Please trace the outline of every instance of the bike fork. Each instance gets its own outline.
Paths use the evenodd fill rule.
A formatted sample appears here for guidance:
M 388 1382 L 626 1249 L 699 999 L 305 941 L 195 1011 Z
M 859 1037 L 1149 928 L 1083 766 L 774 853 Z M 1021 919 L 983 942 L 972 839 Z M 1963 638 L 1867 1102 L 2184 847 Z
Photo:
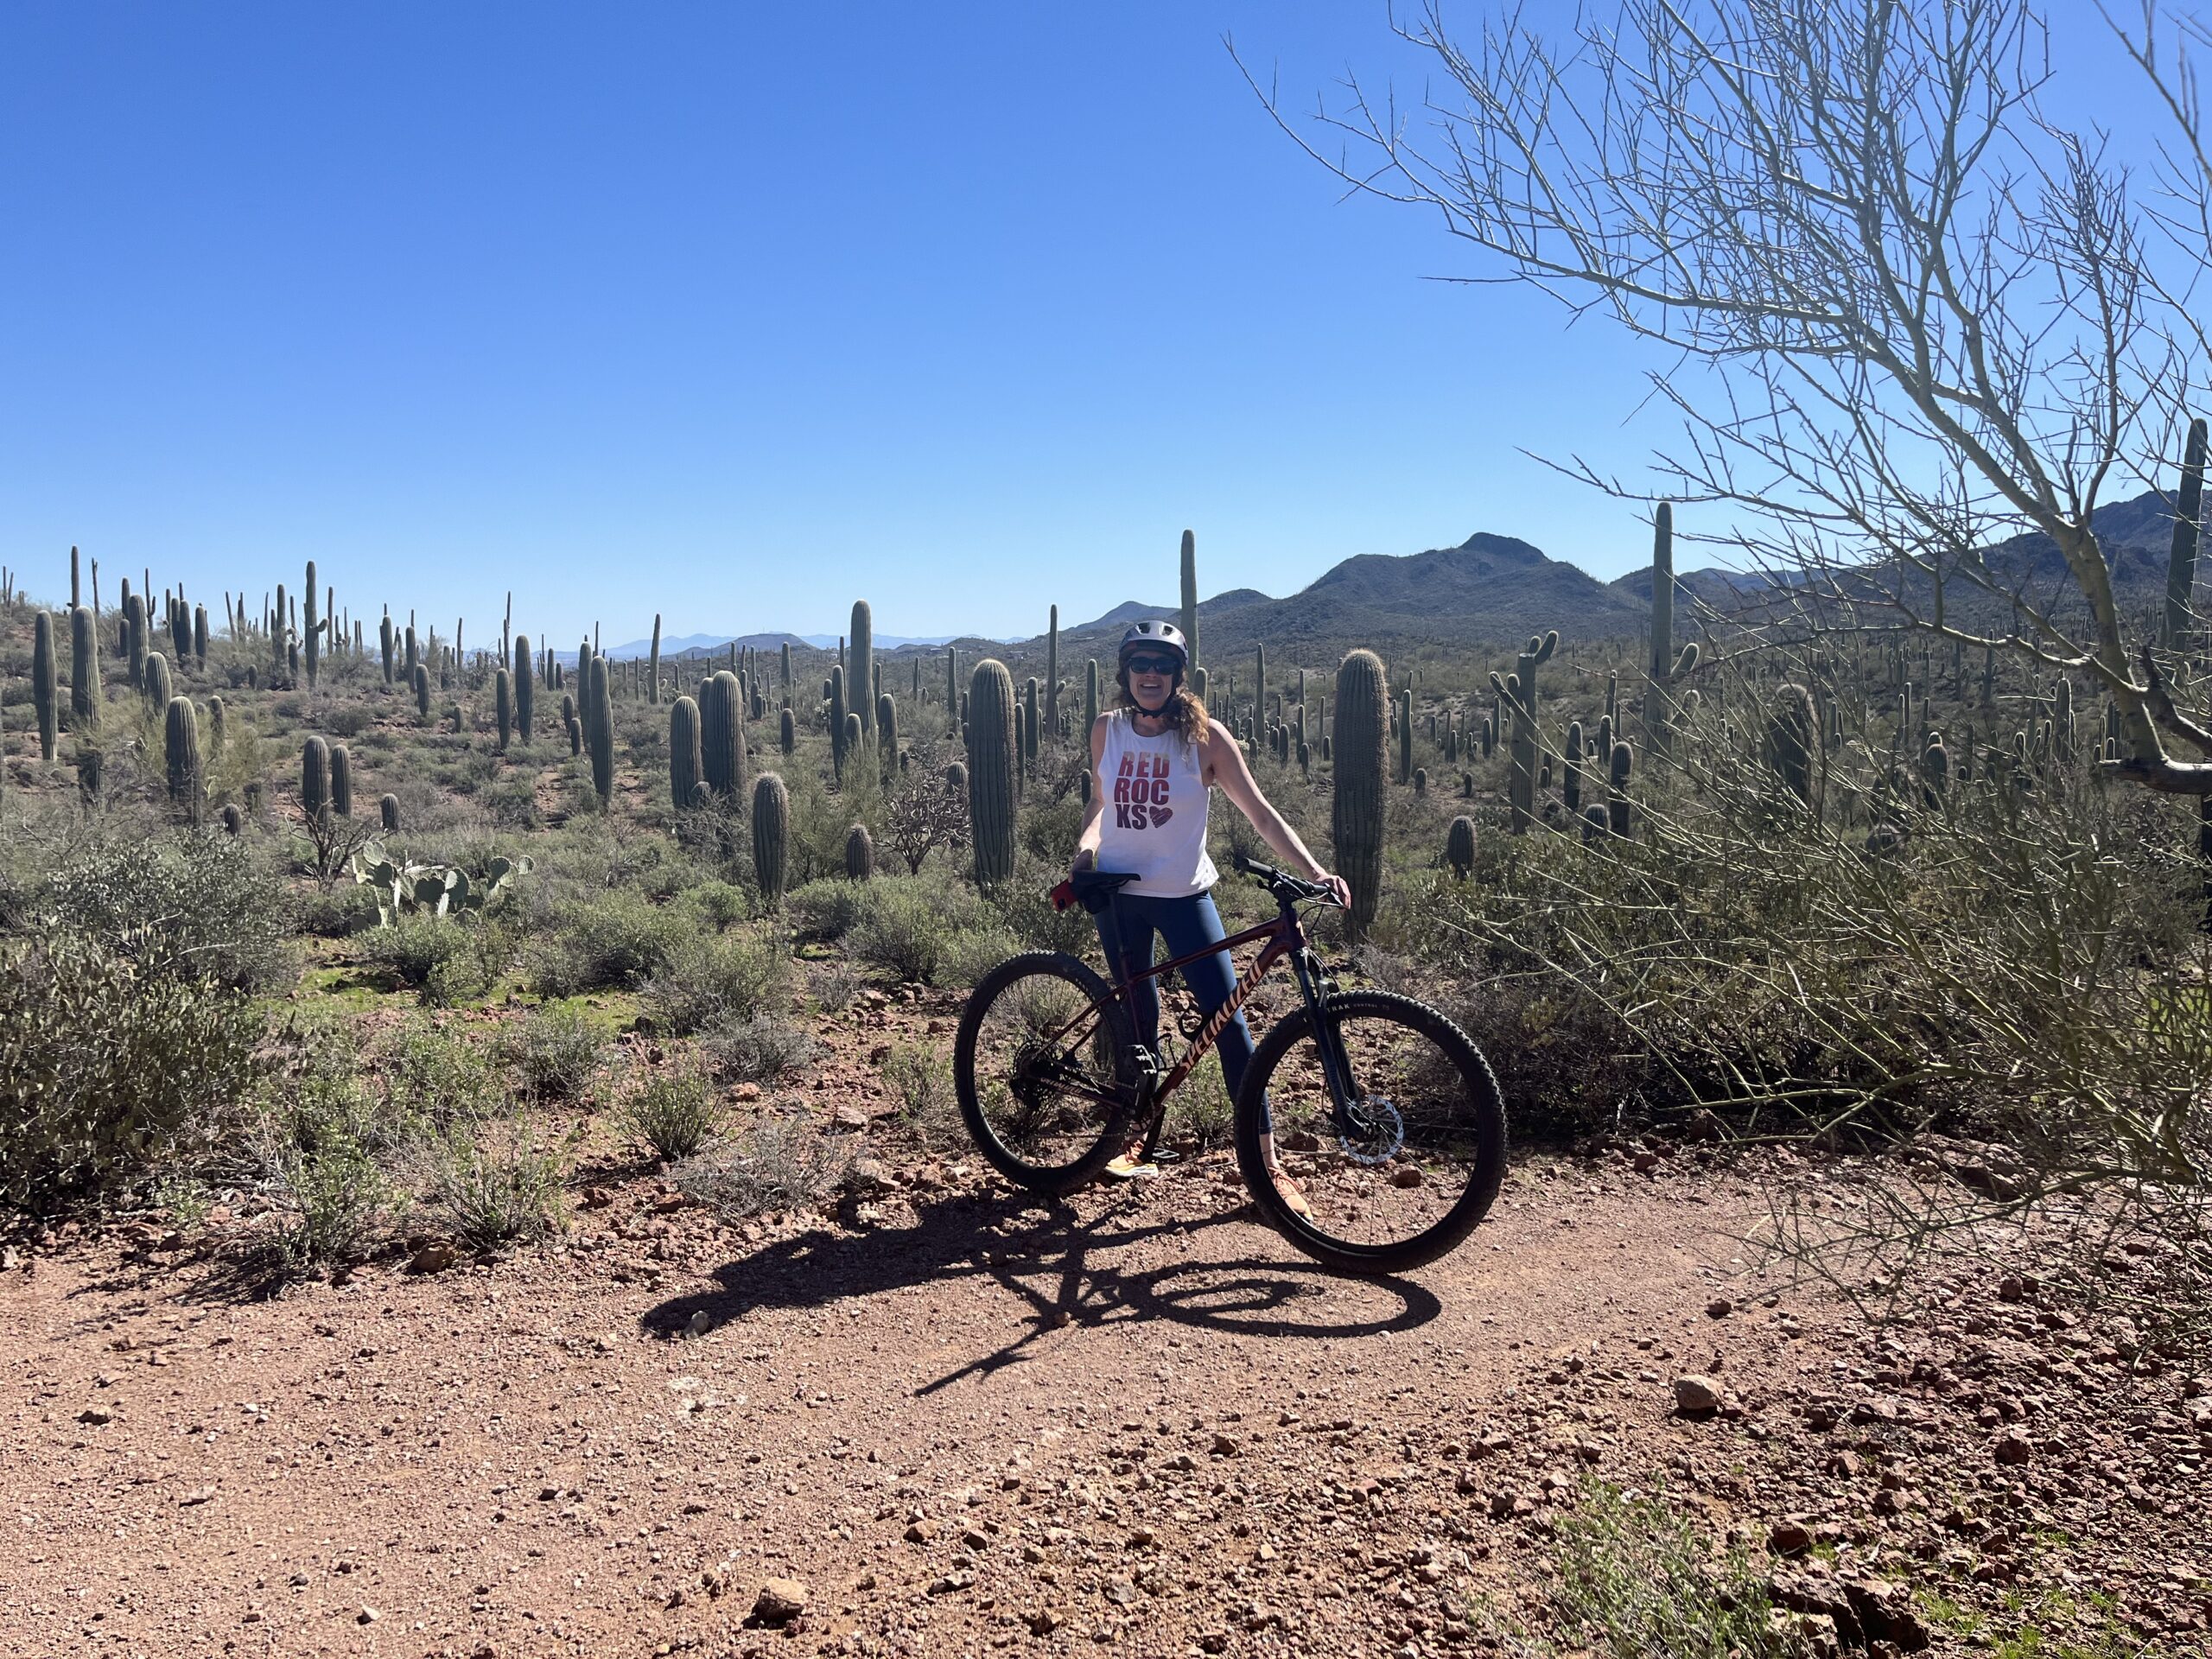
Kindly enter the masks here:
M 1305 999 L 1325 1079 L 1332 1098 L 1332 1112 L 1339 1134 L 1350 1140 L 1357 1132 L 1351 1119 L 1351 1107 L 1355 1096 L 1351 1067 L 1333 1020 L 1329 1015 L 1322 987 L 1310 961 L 1300 959 L 1293 963 Z

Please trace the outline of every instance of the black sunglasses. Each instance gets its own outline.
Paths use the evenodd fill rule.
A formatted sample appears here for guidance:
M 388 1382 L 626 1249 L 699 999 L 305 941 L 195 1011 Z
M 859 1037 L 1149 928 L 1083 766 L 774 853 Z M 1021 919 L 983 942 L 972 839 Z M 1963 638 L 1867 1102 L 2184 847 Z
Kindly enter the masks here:
M 1138 673 L 1173 674 L 1180 665 L 1175 658 L 1146 654 L 1142 655 L 1133 655 L 1127 659 L 1126 665 L 1129 671 Z

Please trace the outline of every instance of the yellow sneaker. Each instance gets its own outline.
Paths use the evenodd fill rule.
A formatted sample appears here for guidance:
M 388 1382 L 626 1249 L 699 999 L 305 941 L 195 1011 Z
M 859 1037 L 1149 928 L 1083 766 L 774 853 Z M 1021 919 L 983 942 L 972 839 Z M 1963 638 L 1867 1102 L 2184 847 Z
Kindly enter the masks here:
M 1120 1181 L 1157 1177 L 1160 1173 L 1157 1164 L 1145 1158 L 1143 1141 L 1133 1142 L 1105 1166 L 1103 1173 L 1109 1179 Z
M 1279 1196 L 1287 1209 L 1300 1219 L 1310 1222 L 1313 1219 L 1313 1211 L 1310 1204 L 1294 1179 L 1281 1167 L 1276 1166 L 1269 1172 Z

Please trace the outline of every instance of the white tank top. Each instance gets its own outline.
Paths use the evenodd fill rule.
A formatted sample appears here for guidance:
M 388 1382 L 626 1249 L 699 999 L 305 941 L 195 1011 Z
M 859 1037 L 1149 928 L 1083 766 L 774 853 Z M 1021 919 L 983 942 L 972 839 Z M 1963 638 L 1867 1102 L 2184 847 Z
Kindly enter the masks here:
M 1172 730 L 1154 738 L 1135 733 L 1129 711 L 1122 709 L 1109 715 L 1099 776 L 1104 804 L 1098 868 L 1108 873 L 1135 874 L 1139 879 L 1122 890 L 1143 896 L 1189 897 L 1209 890 L 1218 877 L 1206 849 L 1208 800 L 1199 747 Z

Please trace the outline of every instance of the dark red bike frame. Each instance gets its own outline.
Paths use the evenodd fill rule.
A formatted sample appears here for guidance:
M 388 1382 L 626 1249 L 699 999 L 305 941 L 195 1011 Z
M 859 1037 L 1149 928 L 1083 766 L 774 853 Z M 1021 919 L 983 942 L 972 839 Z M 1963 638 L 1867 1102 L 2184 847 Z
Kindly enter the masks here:
M 1221 1031 L 1239 1012 L 1256 986 L 1276 963 L 1305 949 L 1307 943 L 1299 916 L 1294 912 L 1285 912 L 1271 921 L 1251 926 L 1213 944 L 1121 979 L 1114 986 L 1114 995 L 1126 1001 L 1133 986 L 1202 959 L 1262 939 L 1268 941 L 1248 969 L 1237 979 L 1228 999 L 1205 1021 L 1183 1058 L 1154 1084 L 1152 1099 L 1155 1104 L 1165 1101 L 1186 1078 L 1215 1043 Z M 1094 1002 L 1053 1033 L 1051 1042 L 1060 1046 L 1084 1020 L 1096 1012 Z M 1120 917 L 1115 917 L 1117 940 Z

